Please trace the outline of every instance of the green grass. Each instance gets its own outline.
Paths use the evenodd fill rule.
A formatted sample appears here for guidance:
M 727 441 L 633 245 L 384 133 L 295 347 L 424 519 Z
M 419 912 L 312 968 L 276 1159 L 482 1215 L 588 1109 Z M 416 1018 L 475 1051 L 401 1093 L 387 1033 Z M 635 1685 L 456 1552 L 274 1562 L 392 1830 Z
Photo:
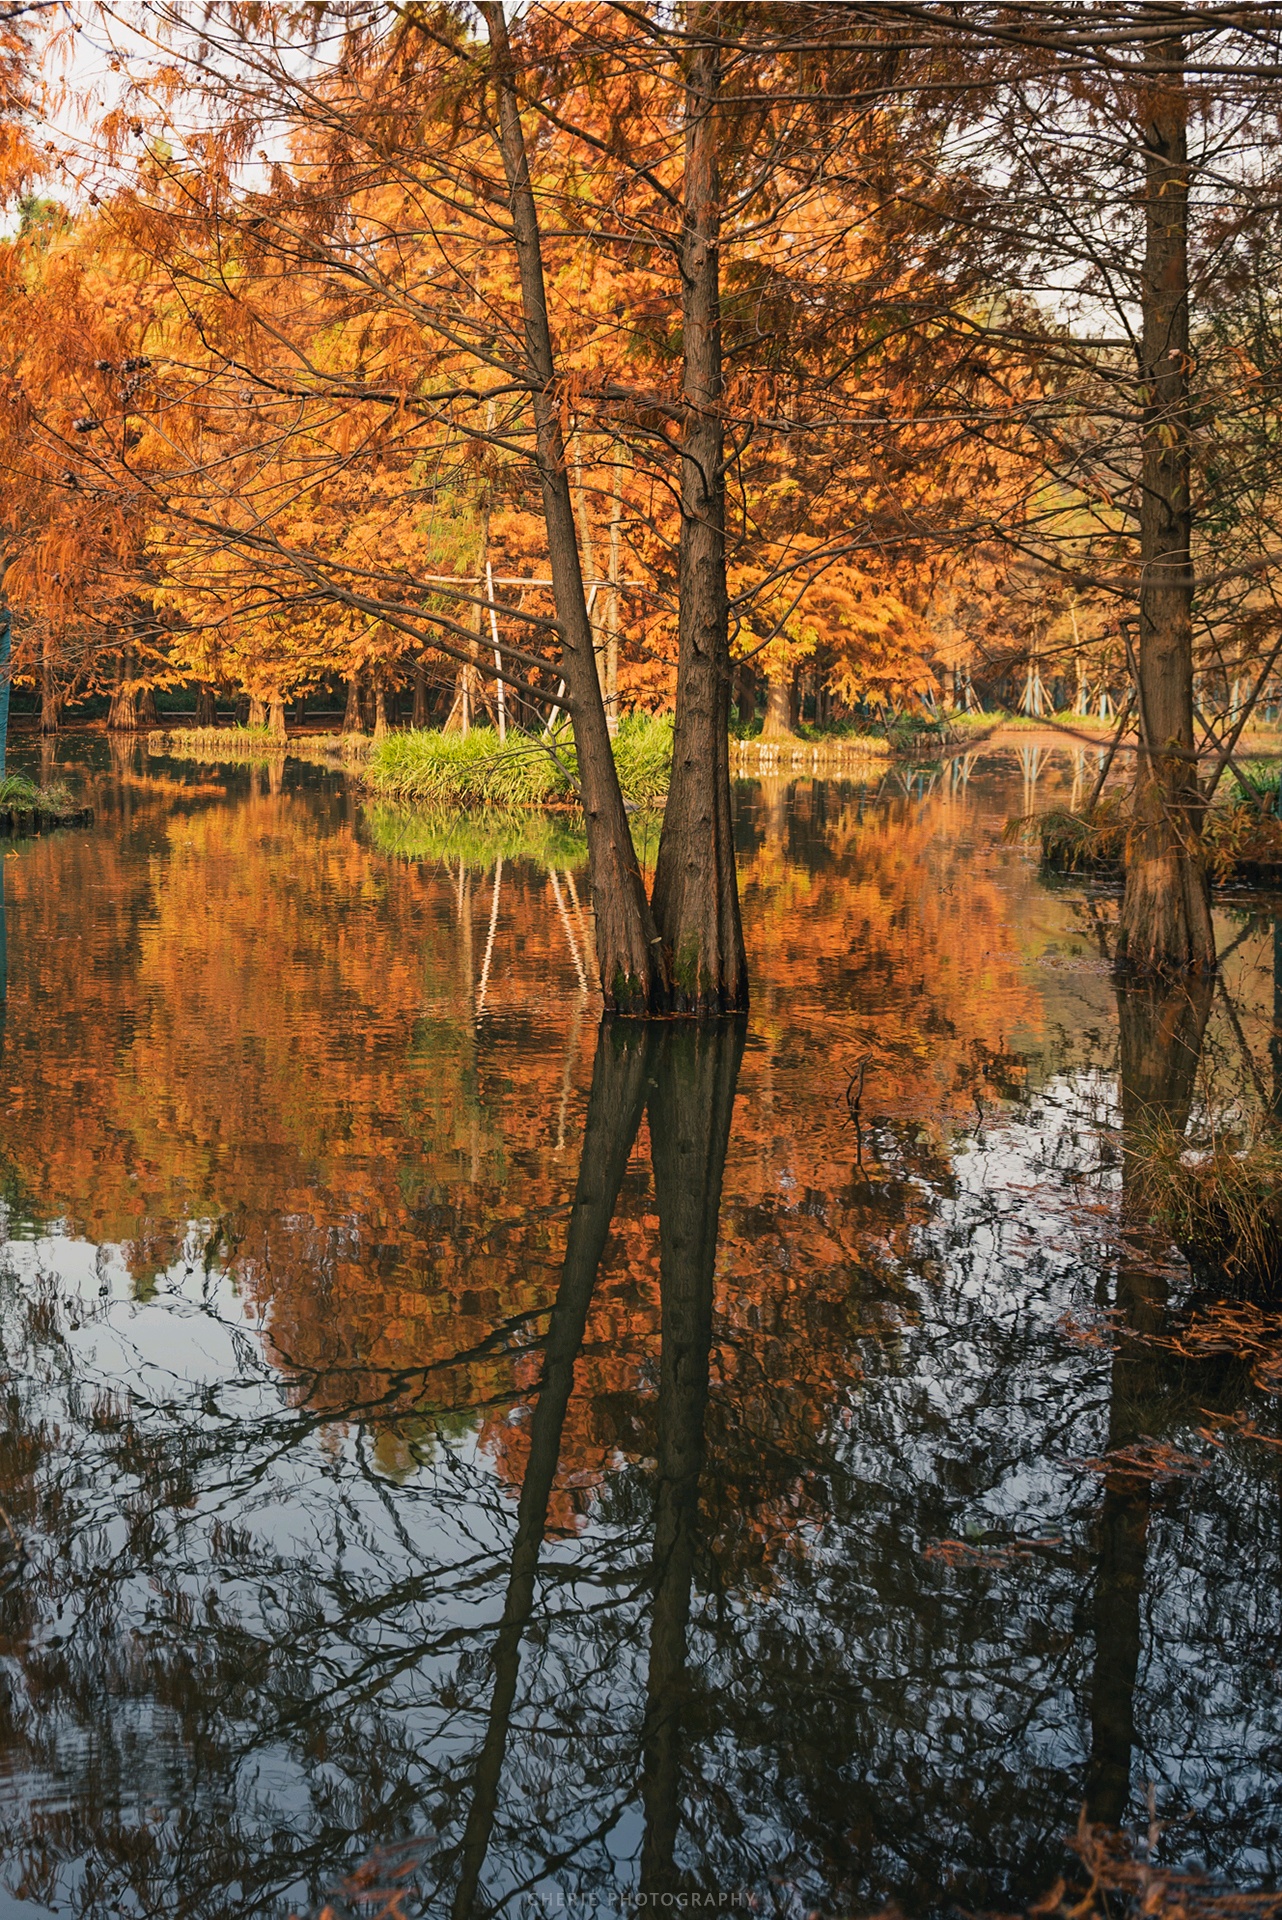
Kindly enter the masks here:
M 491 727 L 475 727 L 466 735 L 426 730 L 391 733 L 371 751 L 362 773 L 363 782 L 384 798 L 433 809 L 490 808 L 501 810 L 555 806 L 574 800 L 577 763 L 569 727 L 561 726 L 548 744 L 538 736 L 511 729 L 503 746 Z M 666 793 L 671 773 L 672 718 L 634 713 L 621 721 L 613 749 L 624 795 L 639 806 L 651 805 Z

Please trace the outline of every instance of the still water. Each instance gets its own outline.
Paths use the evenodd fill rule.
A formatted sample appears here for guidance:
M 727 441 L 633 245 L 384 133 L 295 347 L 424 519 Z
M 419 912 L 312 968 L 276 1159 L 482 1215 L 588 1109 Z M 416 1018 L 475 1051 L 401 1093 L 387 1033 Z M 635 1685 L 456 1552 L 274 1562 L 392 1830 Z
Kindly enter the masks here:
M 1207 1293 L 1126 1207 L 1128 1087 L 1185 1119 L 1276 1100 L 1275 924 L 1268 900 L 1221 902 L 1220 946 L 1233 948 L 1200 1047 L 1114 990 L 1106 961 L 1108 889 L 1045 883 L 1002 824 L 1081 783 L 1071 754 L 1004 751 L 874 783 L 743 784 L 737 796 L 741 875 L 756 998 L 745 1026 L 598 1032 L 580 849 L 561 827 L 507 835 L 370 814 L 340 776 L 308 767 L 200 769 L 97 741 L 59 743 L 58 767 L 99 809 L 95 829 L 4 846 L 5 987 L 0 1045 L 0 1505 L 0 1915 L 282 1916 L 312 1908 L 365 1853 L 414 1839 L 415 1884 L 429 1913 L 617 1915 L 673 1889 L 774 1915 L 1013 1908 L 1056 1882 L 1079 1814 L 1144 1827 L 1156 1808 L 1162 1855 L 1255 1887 L 1282 1878 L 1282 1454 L 1275 1436 L 1282 1371 L 1181 1340 Z

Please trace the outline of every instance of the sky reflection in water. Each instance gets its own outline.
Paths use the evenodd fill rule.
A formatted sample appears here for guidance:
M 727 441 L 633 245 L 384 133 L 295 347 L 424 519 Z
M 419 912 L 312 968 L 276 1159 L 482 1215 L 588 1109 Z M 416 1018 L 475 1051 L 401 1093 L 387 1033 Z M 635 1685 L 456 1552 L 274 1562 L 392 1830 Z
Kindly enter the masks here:
M 4 849 L 7 979 L 0 1071 L 4 1435 L 0 1436 L 0 1914 L 282 1915 L 315 1900 L 368 1848 L 418 1835 L 429 1911 L 616 1914 L 637 1890 L 754 1895 L 763 1913 L 1013 1907 L 1053 1884 L 1084 1797 L 1099 1818 L 1140 1820 L 1151 1782 L 1169 1855 L 1270 1884 L 1280 1876 L 1278 1619 L 1282 1461 L 1264 1440 L 1215 1438 L 1214 1417 L 1244 1411 L 1272 1434 L 1275 1403 L 1231 1356 L 1193 1364 L 1161 1339 L 1190 1309 L 1189 1279 L 1128 1210 L 1125 1138 L 1137 1094 L 1174 1115 L 1270 1097 L 1275 937 L 1268 904 L 1243 900 L 1220 913 L 1229 1000 L 1175 1019 L 1124 1001 L 1131 1109 L 1118 1096 L 1118 1002 L 1098 943 L 1108 897 L 1044 883 L 1001 825 L 1082 779 L 1071 755 L 997 754 L 874 785 L 743 786 L 738 827 L 755 1000 L 746 1028 L 597 1031 L 583 875 L 573 834 L 473 838 L 365 811 L 338 777 L 303 768 L 197 770 L 93 742 L 58 747 L 100 808 L 96 829 Z

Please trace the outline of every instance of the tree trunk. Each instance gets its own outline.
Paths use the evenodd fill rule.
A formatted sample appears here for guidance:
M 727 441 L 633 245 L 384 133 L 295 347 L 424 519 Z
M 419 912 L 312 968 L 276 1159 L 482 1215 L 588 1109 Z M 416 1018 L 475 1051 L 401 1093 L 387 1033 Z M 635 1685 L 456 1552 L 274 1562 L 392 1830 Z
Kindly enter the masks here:
M 615 446 L 614 454 L 612 506 L 609 537 L 609 591 L 607 605 L 605 652 L 605 698 L 608 729 L 612 738 L 616 735 L 618 724 L 618 678 L 620 623 L 620 579 L 622 512 L 622 448 Z
M 60 719 L 60 702 L 56 682 L 52 627 L 46 623 L 42 637 L 41 660 L 41 702 L 40 733 L 50 735 L 58 731 Z
M 346 701 L 342 730 L 343 734 L 360 734 L 365 731 L 361 711 L 359 674 L 353 674 L 348 678 Z
M 373 736 L 376 741 L 385 738 L 389 731 L 386 689 L 380 677 L 376 685 L 374 695 L 374 719 Z
M 205 683 L 198 685 L 195 723 L 198 728 L 213 729 L 217 724 L 216 696 L 212 687 Z
M 413 684 L 413 702 L 411 722 L 413 728 L 419 730 L 427 728 L 429 716 L 426 672 L 424 664 L 421 659 L 415 662 Z
M 1141 132 L 1145 161 L 1146 238 L 1141 277 L 1142 329 L 1139 372 L 1142 413 L 1138 697 L 1140 740 L 1134 822 L 1129 838 L 1117 953 L 1118 967 L 1157 974 L 1215 967 L 1215 952 L 1201 824 L 1203 810 L 1194 757 L 1190 455 L 1187 104 L 1182 72 L 1152 74 L 1141 96 Z M 1160 66 L 1183 62 L 1184 42 L 1174 37 L 1146 44 L 1145 63 Z
M 536 458 L 541 486 L 554 600 L 562 641 L 560 671 L 568 691 L 587 835 L 597 954 L 606 1009 L 634 1015 L 665 1010 L 669 996 L 668 968 L 641 877 L 611 746 L 584 595 L 547 310 L 537 211 L 530 179 L 505 16 L 501 0 L 483 0 L 480 9 L 489 30 L 492 74 L 498 96 L 501 150 L 508 187 L 518 263 L 536 431 Z
M 0 777 L 4 777 L 7 760 L 7 736 L 9 715 L 12 660 L 11 614 L 8 606 L 0 603 Z
M 459 731 L 465 738 L 468 734 L 474 719 L 476 671 L 470 664 L 462 663 L 457 666 L 453 699 L 443 727 L 444 732 Z
M 735 701 L 738 724 L 742 728 L 752 723 L 756 715 L 757 696 L 755 671 L 748 661 L 739 662 L 736 675 L 736 696 Z
M 792 722 L 792 698 L 790 678 L 773 675 L 767 680 L 765 713 L 762 732 L 762 739 L 795 737 Z
M 133 732 L 138 727 L 136 691 L 132 685 L 133 651 L 131 646 L 126 646 L 122 656 L 117 659 L 107 724 L 108 730 L 115 732 Z
M 720 201 L 715 105 L 721 77 L 716 45 L 701 43 L 702 23 L 713 9 L 703 4 L 688 11 L 693 50 L 686 56 L 685 167 L 681 269 L 684 426 L 679 547 L 678 666 L 672 772 L 658 850 L 653 897 L 655 920 L 666 947 L 676 1010 L 710 1016 L 747 1007 L 748 987 L 734 851 L 729 758 L 730 679 L 728 594 L 726 581 L 723 392 L 719 259 Z
M 249 704 L 248 727 L 255 729 L 265 729 L 267 722 L 267 709 L 265 701 L 257 696 L 251 696 Z
M 277 694 L 270 698 L 267 724 L 269 733 L 275 738 L 284 739 L 286 735 L 286 720 L 285 703 Z

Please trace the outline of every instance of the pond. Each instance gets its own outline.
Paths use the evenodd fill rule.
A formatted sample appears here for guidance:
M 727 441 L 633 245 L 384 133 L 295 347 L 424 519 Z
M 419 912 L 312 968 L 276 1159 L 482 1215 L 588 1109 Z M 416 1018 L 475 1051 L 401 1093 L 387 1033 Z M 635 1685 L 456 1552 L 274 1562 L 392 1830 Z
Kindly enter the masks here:
M 1127 1187 L 1135 1102 L 1185 1114 L 1282 1104 L 1282 935 L 1269 900 L 1223 897 L 1217 920 L 1227 962 L 1199 1050 L 1170 1009 L 1118 996 L 1107 963 L 1108 887 L 1045 882 L 1003 823 L 1081 787 L 1081 755 L 1010 747 L 867 783 L 743 783 L 736 818 L 755 997 L 747 1024 L 597 1031 L 582 855 L 572 831 L 467 829 L 370 813 L 340 775 L 304 765 L 204 768 L 69 736 L 56 767 L 98 809 L 95 828 L 3 846 L 5 990 L 0 1038 L 0 1392 L 0 1916 L 273 1916 L 311 1910 L 374 1848 L 433 1914 L 614 1915 L 684 1892 L 697 1907 L 786 1915 L 1013 1910 L 1054 1886 L 1079 1816 L 1160 1830 L 1160 1856 L 1252 1888 L 1282 1877 L 1281 1462 L 1268 1314 L 1235 1306 L 1237 1342 L 1212 1339 L 1216 1287 L 1148 1233 Z

